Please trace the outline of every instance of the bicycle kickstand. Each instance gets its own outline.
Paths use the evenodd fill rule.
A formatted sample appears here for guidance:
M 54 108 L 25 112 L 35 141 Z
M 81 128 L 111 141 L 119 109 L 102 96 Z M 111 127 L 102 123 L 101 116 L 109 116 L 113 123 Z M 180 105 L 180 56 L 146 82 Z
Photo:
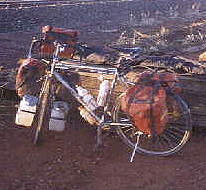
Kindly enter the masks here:
M 134 149 L 133 150 L 132 155 L 130 161 L 131 162 L 133 162 L 134 157 L 136 152 L 137 146 L 139 142 L 140 135 L 143 133 L 139 132 L 138 131 L 137 138 Z

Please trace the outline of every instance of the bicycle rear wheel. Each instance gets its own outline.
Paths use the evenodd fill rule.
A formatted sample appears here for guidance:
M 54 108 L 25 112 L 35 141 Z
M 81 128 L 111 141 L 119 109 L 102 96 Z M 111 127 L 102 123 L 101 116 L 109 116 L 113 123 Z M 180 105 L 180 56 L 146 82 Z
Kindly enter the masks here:
M 189 109 L 187 105 L 183 100 L 183 99 L 176 95 L 171 92 L 167 94 L 167 107 L 168 121 L 165 129 L 160 135 L 156 134 L 154 139 L 151 135 L 145 134 L 141 131 L 139 131 L 137 127 L 134 126 L 128 114 L 122 111 L 120 101 L 121 95 L 114 108 L 113 117 L 114 122 L 118 123 L 116 130 L 117 133 L 126 145 L 127 145 L 133 149 L 136 148 L 136 152 L 146 154 L 153 155 L 166 156 L 174 153 L 180 150 L 184 145 L 188 141 L 190 133 L 190 113 Z M 136 142 L 138 138 L 138 143 Z
M 50 86 L 51 81 L 47 79 L 43 82 L 41 89 L 39 97 L 39 102 L 37 108 L 36 114 L 35 115 L 34 120 L 31 127 L 31 140 L 34 145 L 40 145 L 42 141 L 42 133 L 43 125 L 47 126 L 48 122 L 48 115 L 50 114 L 46 114 L 49 112 L 50 99 L 51 101 L 50 94 Z

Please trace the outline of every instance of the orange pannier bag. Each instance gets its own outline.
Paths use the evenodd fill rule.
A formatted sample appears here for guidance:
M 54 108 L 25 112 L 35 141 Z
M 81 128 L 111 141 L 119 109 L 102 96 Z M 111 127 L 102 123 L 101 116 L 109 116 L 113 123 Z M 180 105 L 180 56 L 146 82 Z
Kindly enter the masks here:
M 52 57 L 55 50 L 54 42 L 57 41 L 57 42 L 66 44 L 67 46 L 64 51 L 60 52 L 59 55 L 62 58 L 72 58 L 74 54 L 75 50 L 74 45 L 77 43 L 78 39 L 79 32 L 75 30 L 66 29 L 62 28 L 57 28 L 49 26 L 46 26 L 42 27 L 43 40 L 40 46 L 39 52 L 40 50 L 40 55 L 44 57 L 48 57 L 50 58 Z
M 152 81 L 162 80 L 172 86 L 174 82 L 176 75 L 172 73 L 156 74 L 151 75 L 150 73 L 145 72 L 140 75 L 136 84 L 132 87 L 127 90 L 123 95 L 121 99 L 121 110 L 127 113 L 130 117 L 132 121 L 135 128 L 145 134 L 151 135 L 152 127 L 153 122 L 156 134 L 161 134 L 165 129 L 168 121 L 167 108 L 167 100 L 166 91 L 161 86 L 159 89 L 155 89 L 154 84 L 153 86 Z

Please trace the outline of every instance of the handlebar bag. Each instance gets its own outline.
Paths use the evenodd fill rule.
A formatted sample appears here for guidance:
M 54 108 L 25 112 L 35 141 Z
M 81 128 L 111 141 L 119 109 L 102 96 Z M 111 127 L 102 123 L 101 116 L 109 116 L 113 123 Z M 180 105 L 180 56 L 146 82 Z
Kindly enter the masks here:
M 42 64 L 39 60 L 31 58 L 26 58 L 28 59 L 25 59 L 21 62 L 19 68 L 18 66 L 15 80 L 15 89 L 18 95 L 18 96 L 22 97 L 26 94 L 33 95 L 37 95 L 40 89 L 41 85 L 40 79 L 45 72 L 46 68 L 43 63 Z
M 53 58 L 53 54 L 55 50 L 55 47 L 53 43 L 43 42 L 45 41 L 41 42 L 41 44 L 39 50 L 40 57 L 45 58 Z M 76 50 L 74 49 L 76 48 L 70 47 L 65 47 L 65 49 L 63 51 L 59 53 L 59 57 L 62 58 L 64 58 L 69 59 L 73 57 Z
M 66 29 L 62 28 L 57 28 L 49 26 L 46 26 L 42 27 L 42 35 L 43 37 L 42 42 L 39 49 L 40 53 L 41 56 L 45 57 L 52 58 L 53 54 L 55 50 L 54 42 L 56 41 L 63 44 L 66 44 L 67 46 L 64 51 L 60 52 L 59 55 L 62 58 L 72 58 L 75 51 L 74 45 L 77 43 L 78 39 L 79 32 L 75 30 Z

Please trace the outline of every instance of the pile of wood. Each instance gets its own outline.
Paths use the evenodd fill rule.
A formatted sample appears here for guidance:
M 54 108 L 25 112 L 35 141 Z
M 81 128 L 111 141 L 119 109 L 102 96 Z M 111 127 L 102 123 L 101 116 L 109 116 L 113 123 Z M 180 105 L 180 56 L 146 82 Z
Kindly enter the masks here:
M 190 107 L 192 118 L 191 117 L 193 125 L 193 126 L 197 126 L 206 127 L 206 95 L 205 97 L 206 91 L 206 87 L 205 89 L 206 83 L 206 75 L 188 74 L 179 74 L 178 77 L 180 84 L 180 85 L 182 88 L 182 97 L 186 100 Z

